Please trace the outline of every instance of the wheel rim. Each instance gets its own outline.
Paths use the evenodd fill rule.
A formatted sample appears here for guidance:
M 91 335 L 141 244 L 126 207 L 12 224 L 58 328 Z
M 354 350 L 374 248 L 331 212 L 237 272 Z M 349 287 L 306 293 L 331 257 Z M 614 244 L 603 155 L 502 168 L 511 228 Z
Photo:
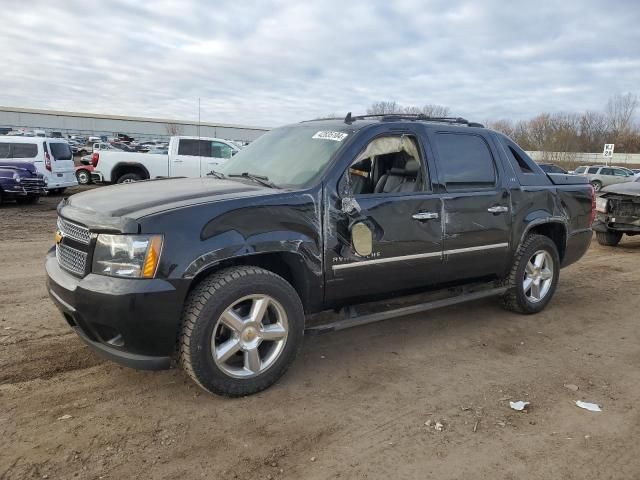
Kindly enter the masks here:
M 601 184 L 599 182 L 595 182 L 591 185 L 593 185 L 595 191 L 598 192 L 601 188 Z
M 136 180 L 129 178 L 130 179 L 126 179 L 121 182 L 122 183 L 132 183 L 136 182 Z
M 527 300 L 533 303 L 539 302 L 545 298 L 550 290 L 553 282 L 554 270 L 553 260 L 549 252 L 543 250 L 539 250 L 532 255 L 526 265 L 523 282 L 523 290 Z
M 84 184 L 88 183 L 88 176 L 85 172 L 81 172 L 77 174 L 78 181 L 80 184 Z
M 267 295 L 249 295 L 238 300 L 226 308 L 217 321 L 212 333 L 211 342 L 211 351 L 215 364 L 226 374 L 235 378 L 248 378 L 257 376 L 263 373 L 277 361 L 285 347 L 288 334 L 288 319 L 284 309 L 279 302 Z

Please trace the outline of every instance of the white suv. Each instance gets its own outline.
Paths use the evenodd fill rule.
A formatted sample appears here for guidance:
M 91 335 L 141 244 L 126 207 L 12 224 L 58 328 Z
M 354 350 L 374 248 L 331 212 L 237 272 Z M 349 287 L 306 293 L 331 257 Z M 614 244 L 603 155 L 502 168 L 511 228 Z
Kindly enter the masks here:
M 618 167 L 598 166 L 581 166 L 575 169 L 574 173 L 586 176 L 597 192 L 602 188 L 614 184 L 634 181 L 635 179 L 633 172 L 625 168 Z
M 43 174 L 47 184 L 47 191 L 54 193 L 61 193 L 68 187 L 77 186 L 72 150 L 66 140 L 57 138 L 8 136 L 0 136 L 0 159 L 32 162 L 38 172 Z

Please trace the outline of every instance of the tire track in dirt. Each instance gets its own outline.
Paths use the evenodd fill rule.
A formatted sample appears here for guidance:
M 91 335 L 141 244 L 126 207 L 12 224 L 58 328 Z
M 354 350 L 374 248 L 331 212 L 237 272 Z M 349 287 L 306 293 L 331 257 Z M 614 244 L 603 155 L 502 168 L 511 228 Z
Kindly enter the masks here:
M 37 379 L 48 379 L 70 371 L 85 369 L 104 363 L 102 359 L 78 340 L 72 332 L 65 335 L 51 336 L 4 346 L 3 361 L 0 365 L 0 385 L 26 382 Z

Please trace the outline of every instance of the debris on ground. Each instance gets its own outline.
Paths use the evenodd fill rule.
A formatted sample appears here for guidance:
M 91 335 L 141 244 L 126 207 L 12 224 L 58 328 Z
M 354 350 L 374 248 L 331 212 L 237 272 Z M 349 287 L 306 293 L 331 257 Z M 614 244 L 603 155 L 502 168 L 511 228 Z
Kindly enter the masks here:
M 525 410 L 530 403 L 531 402 L 526 402 L 522 401 L 512 402 L 510 400 L 509 404 L 512 409 L 517 411 L 521 411 Z
M 444 428 L 444 424 L 442 424 L 439 420 L 435 425 L 434 427 L 436 431 L 442 431 Z
M 595 412 L 600 412 L 602 411 L 601 407 L 597 404 L 593 403 L 585 402 L 578 400 L 577 402 L 576 400 L 576 405 L 580 408 Z
M 72 416 L 68 414 L 64 414 L 66 415 L 62 415 L 62 416 L 57 418 L 57 420 L 67 420 L 72 418 Z
M 574 392 L 579 390 L 579 387 L 577 385 L 573 384 L 564 384 L 564 387 Z

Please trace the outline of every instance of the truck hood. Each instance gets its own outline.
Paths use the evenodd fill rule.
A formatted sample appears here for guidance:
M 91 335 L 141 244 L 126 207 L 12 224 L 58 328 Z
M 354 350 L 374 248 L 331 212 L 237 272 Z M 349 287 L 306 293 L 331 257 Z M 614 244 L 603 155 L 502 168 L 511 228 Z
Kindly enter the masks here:
M 613 194 L 625 195 L 636 196 L 640 196 L 640 182 L 636 181 L 632 181 L 634 182 L 629 182 L 614 184 L 602 189 L 601 192 L 604 194 L 610 193 Z
M 204 178 L 176 178 L 146 181 L 102 187 L 74 195 L 62 201 L 58 208 L 59 214 L 71 220 L 76 220 L 94 229 L 116 229 L 122 231 L 131 231 L 136 220 L 142 217 L 168 210 L 204 203 L 246 197 L 267 195 L 278 193 L 279 190 L 232 180 L 223 180 L 208 177 Z

